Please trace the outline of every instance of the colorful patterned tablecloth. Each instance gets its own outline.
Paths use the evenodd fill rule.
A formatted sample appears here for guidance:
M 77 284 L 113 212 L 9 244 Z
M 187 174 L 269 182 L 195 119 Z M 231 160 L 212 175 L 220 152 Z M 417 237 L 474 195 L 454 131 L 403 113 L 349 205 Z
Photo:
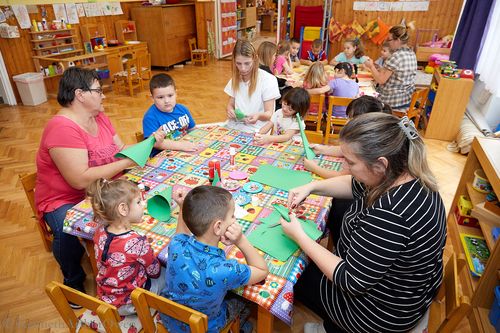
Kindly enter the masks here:
M 253 175 L 261 164 L 269 164 L 287 169 L 303 170 L 302 158 L 303 147 L 301 142 L 275 143 L 263 146 L 253 145 L 253 135 L 219 126 L 208 126 L 195 128 L 184 139 L 203 144 L 207 148 L 195 154 L 175 151 L 165 151 L 150 159 L 144 168 L 136 167 L 123 176 L 130 180 L 142 183 L 149 187 L 148 197 L 160 192 L 169 185 L 175 188 L 191 188 L 208 183 L 208 161 L 213 158 L 219 158 L 221 166 L 222 178 L 227 180 L 230 170 L 241 170 Z M 285 262 L 277 260 L 259 250 L 268 264 L 270 274 L 263 283 L 234 290 L 240 295 L 260 305 L 288 324 L 292 324 L 293 300 L 293 286 L 307 265 L 307 256 L 299 249 Z M 271 212 L 273 203 L 286 204 L 288 192 L 265 185 L 260 193 L 252 194 L 252 201 L 241 208 L 238 221 L 247 235 L 253 231 L 260 223 L 260 218 L 268 216 Z M 166 261 L 167 244 L 174 234 L 179 210 L 174 204 L 170 220 L 166 222 L 159 222 L 146 213 L 141 223 L 133 226 L 135 230 L 148 238 L 154 251 L 162 262 Z M 67 233 L 90 240 L 99 224 L 93 220 L 92 210 L 89 201 L 82 201 L 67 212 L 63 230 Z M 329 203 L 329 198 L 311 194 L 297 211 L 299 217 L 315 221 L 320 230 L 324 230 Z M 341 159 L 325 156 L 318 161 L 321 166 L 336 170 L 341 168 Z M 225 246 L 220 244 L 228 256 L 244 263 L 243 253 L 235 246 Z M 232 167 L 229 162 L 229 146 L 235 147 L 238 152 L 235 158 L 236 162 Z M 243 191 L 240 187 L 235 193 Z M 241 184 L 248 181 L 244 179 Z

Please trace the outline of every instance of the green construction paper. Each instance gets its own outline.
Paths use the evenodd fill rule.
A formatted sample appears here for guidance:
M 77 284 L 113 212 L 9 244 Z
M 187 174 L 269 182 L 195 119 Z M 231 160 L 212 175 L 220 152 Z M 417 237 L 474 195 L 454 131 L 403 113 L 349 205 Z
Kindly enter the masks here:
M 238 108 L 237 107 L 234 111 L 235 115 L 237 120 L 243 120 L 245 118 L 245 114 Z
M 167 221 L 170 219 L 171 213 L 172 188 L 173 187 L 168 187 L 163 191 L 157 194 L 150 198 L 147 202 L 147 207 L 149 215 L 156 219 L 160 221 Z
M 154 136 L 152 135 L 145 140 L 141 142 L 131 146 L 117 153 L 114 157 L 121 158 L 129 158 L 133 160 L 138 166 L 144 167 L 150 155 L 154 145 L 156 141 Z
M 218 186 L 218 183 L 220 186 L 220 180 L 217 170 L 214 170 L 214 178 L 212 182 L 212 186 Z
M 308 183 L 312 181 L 312 175 L 307 172 L 296 170 L 284 169 L 266 164 L 259 166 L 258 170 L 254 174 L 250 176 L 250 180 L 254 181 L 287 191 L 291 189 Z
M 307 159 L 312 160 L 313 160 L 316 156 L 314 152 L 311 148 L 305 133 L 304 127 L 299 114 L 297 112 L 296 116 L 299 124 L 300 133 L 302 140 L 303 144 L 305 153 Z
M 275 209 L 275 210 L 279 212 L 281 216 L 282 217 L 288 222 L 292 221 L 291 220 L 289 214 L 289 209 L 281 205 L 277 204 L 272 204 L 272 205 Z
M 268 216 L 259 220 L 263 223 L 249 234 L 248 240 L 256 247 L 273 257 L 281 261 L 285 261 L 299 248 L 298 244 L 286 235 L 284 234 L 283 230 L 280 226 L 272 227 L 274 225 L 280 222 L 281 214 L 275 210 Z M 299 219 L 300 222 L 305 232 L 311 239 L 316 240 L 322 235 L 322 232 L 318 230 L 316 225 L 314 222 L 307 220 L 306 221 Z

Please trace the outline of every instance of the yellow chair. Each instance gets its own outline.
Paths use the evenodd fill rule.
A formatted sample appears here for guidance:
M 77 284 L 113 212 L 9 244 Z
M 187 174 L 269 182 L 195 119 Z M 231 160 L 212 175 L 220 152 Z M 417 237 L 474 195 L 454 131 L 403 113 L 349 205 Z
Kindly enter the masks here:
M 199 63 L 203 66 L 205 66 L 207 62 L 208 58 L 208 50 L 204 49 L 198 49 L 197 46 L 196 38 L 190 38 L 192 39 L 188 39 L 191 57 L 191 62 L 194 64 Z
M 70 332 L 75 332 L 80 322 L 74 311 L 70 306 L 68 302 L 80 305 L 85 308 L 96 313 L 105 329 L 109 333 L 121 333 L 121 330 L 119 326 L 120 317 L 115 306 L 109 304 L 55 281 L 51 281 L 45 288 L 46 291 L 49 297 L 68 327 Z M 86 325 L 82 325 L 82 329 L 78 332 L 95 332 L 95 330 Z
M 45 248 L 47 252 L 52 252 L 52 246 L 53 236 L 51 232 L 50 228 L 42 218 L 38 217 L 37 210 L 35 206 L 34 197 L 34 189 L 35 189 L 37 173 L 25 174 L 20 174 L 19 177 L 27 198 L 30 204 L 33 214 L 34 219 L 37 221 L 37 227 L 43 242 Z
M 428 97 L 429 92 L 429 88 L 424 88 L 426 89 L 421 89 L 417 90 L 413 93 L 409 108 L 405 110 L 394 109 L 392 113 L 397 116 L 400 117 L 406 116 L 414 122 L 416 128 L 418 129 L 420 119 L 423 118 L 424 124 L 424 129 L 427 125 L 427 119 L 425 110 L 426 104 Z
M 472 310 L 471 303 L 469 297 L 460 294 L 459 285 L 459 275 L 461 271 L 466 265 L 466 261 L 463 254 L 457 256 L 454 252 L 446 264 L 444 270 L 443 282 L 434 301 L 431 305 L 429 314 L 428 329 L 428 333 L 449 333 L 453 332 L 462 319 L 467 318 Z M 442 311 L 443 304 L 445 309 Z M 444 311 L 445 316 L 442 315 Z
M 163 325 L 158 324 L 158 328 L 156 327 L 151 312 L 151 308 L 178 320 L 188 324 L 192 333 L 205 333 L 208 329 L 208 317 L 204 314 L 146 290 L 137 287 L 131 294 L 132 301 L 136 309 L 138 315 L 143 326 L 144 332 L 148 333 L 161 332 L 168 332 Z M 239 333 L 239 325 L 240 327 L 239 316 L 224 328 L 220 333 L 225 333 L 230 332 L 235 333 Z
M 322 112 L 324 104 L 325 96 L 324 94 L 310 94 L 310 100 L 311 106 L 317 106 L 317 113 L 310 113 L 311 107 L 306 114 L 304 118 L 304 122 L 306 123 L 306 128 L 305 133 L 310 143 L 323 143 L 323 132 L 321 129 L 322 120 L 323 116 L 323 112 Z M 311 123 L 315 126 L 315 130 L 307 130 L 307 123 Z
M 114 88 L 118 91 L 124 90 L 128 92 L 130 96 L 134 96 L 134 89 L 138 88 L 142 88 L 142 80 L 139 73 L 139 65 L 138 58 L 134 55 L 124 55 L 123 60 L 124 70 L 114 74 Z
M 332 111 L 334 106 L 348 106 L 349 104 L 354 98 L 339 97 L 335 96 L 330 96 L 329 99 L 328 111 L 326 119 L 327 120 L 324 138 L 324 144 L 328 144 L 330 139 L 338 139 L 340 130 L 347 122 L 349 118 L 341 118 L 332 116 Z

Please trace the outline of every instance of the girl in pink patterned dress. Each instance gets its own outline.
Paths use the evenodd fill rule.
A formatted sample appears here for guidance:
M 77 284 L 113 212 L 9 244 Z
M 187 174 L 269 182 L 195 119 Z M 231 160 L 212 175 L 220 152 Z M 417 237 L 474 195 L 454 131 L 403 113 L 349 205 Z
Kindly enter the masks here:
M 98 179 L 87 188 L 87 195 L 91 201 L 95 219 L 103 224 L 94 234 L 94 246 L 98 271 L 97 280 L 97 294 L 99 299 L 117 307 L 120 315 L 128 315 L 136 312 L 132 304 L 130 295 L 135 288 L 140 287 L 156 293 L 163 289 L 164 279 L 160 277 L 160 264 L 145 236 L 138 235 L 130 226 L 141 222 L 144 210 L 144 205 L 139 188 L 133 183 L 127 180 L 119 179 L 111 181 L 104 179 Z
M 290 58 L 290 51 L 291 47 L 289 42 L 287 40 L 283 40 L 279 42 L 277 47 L 275 59 L 271 69 L 274 75 L 279 75 L 284 74 L 289 75 L 293 74 L 292 65 Z

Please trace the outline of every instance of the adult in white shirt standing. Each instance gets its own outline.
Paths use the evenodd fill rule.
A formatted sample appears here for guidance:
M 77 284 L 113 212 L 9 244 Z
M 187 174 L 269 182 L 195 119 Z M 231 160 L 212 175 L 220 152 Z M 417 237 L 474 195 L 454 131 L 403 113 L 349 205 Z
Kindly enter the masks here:
M 242 40 L 238 40 L 233 50 L 233 61 L 232 77 L 225 87 L 224 92 L 230 96 L 226 111 L 228 118 L 227 126 L 236 129 L 247 132 L 253 132 L 257 131 L 269 121 L 275 109 L 275 100 L 280 97 L 279 89 L 276 78 L 272 75 L 263 70 L 259 69 L 259 64 L 257 52 L 253 46 L 249 41 Z M 240 111 L 245 117 L 242 119 L 238 119 L 237 115 Z

